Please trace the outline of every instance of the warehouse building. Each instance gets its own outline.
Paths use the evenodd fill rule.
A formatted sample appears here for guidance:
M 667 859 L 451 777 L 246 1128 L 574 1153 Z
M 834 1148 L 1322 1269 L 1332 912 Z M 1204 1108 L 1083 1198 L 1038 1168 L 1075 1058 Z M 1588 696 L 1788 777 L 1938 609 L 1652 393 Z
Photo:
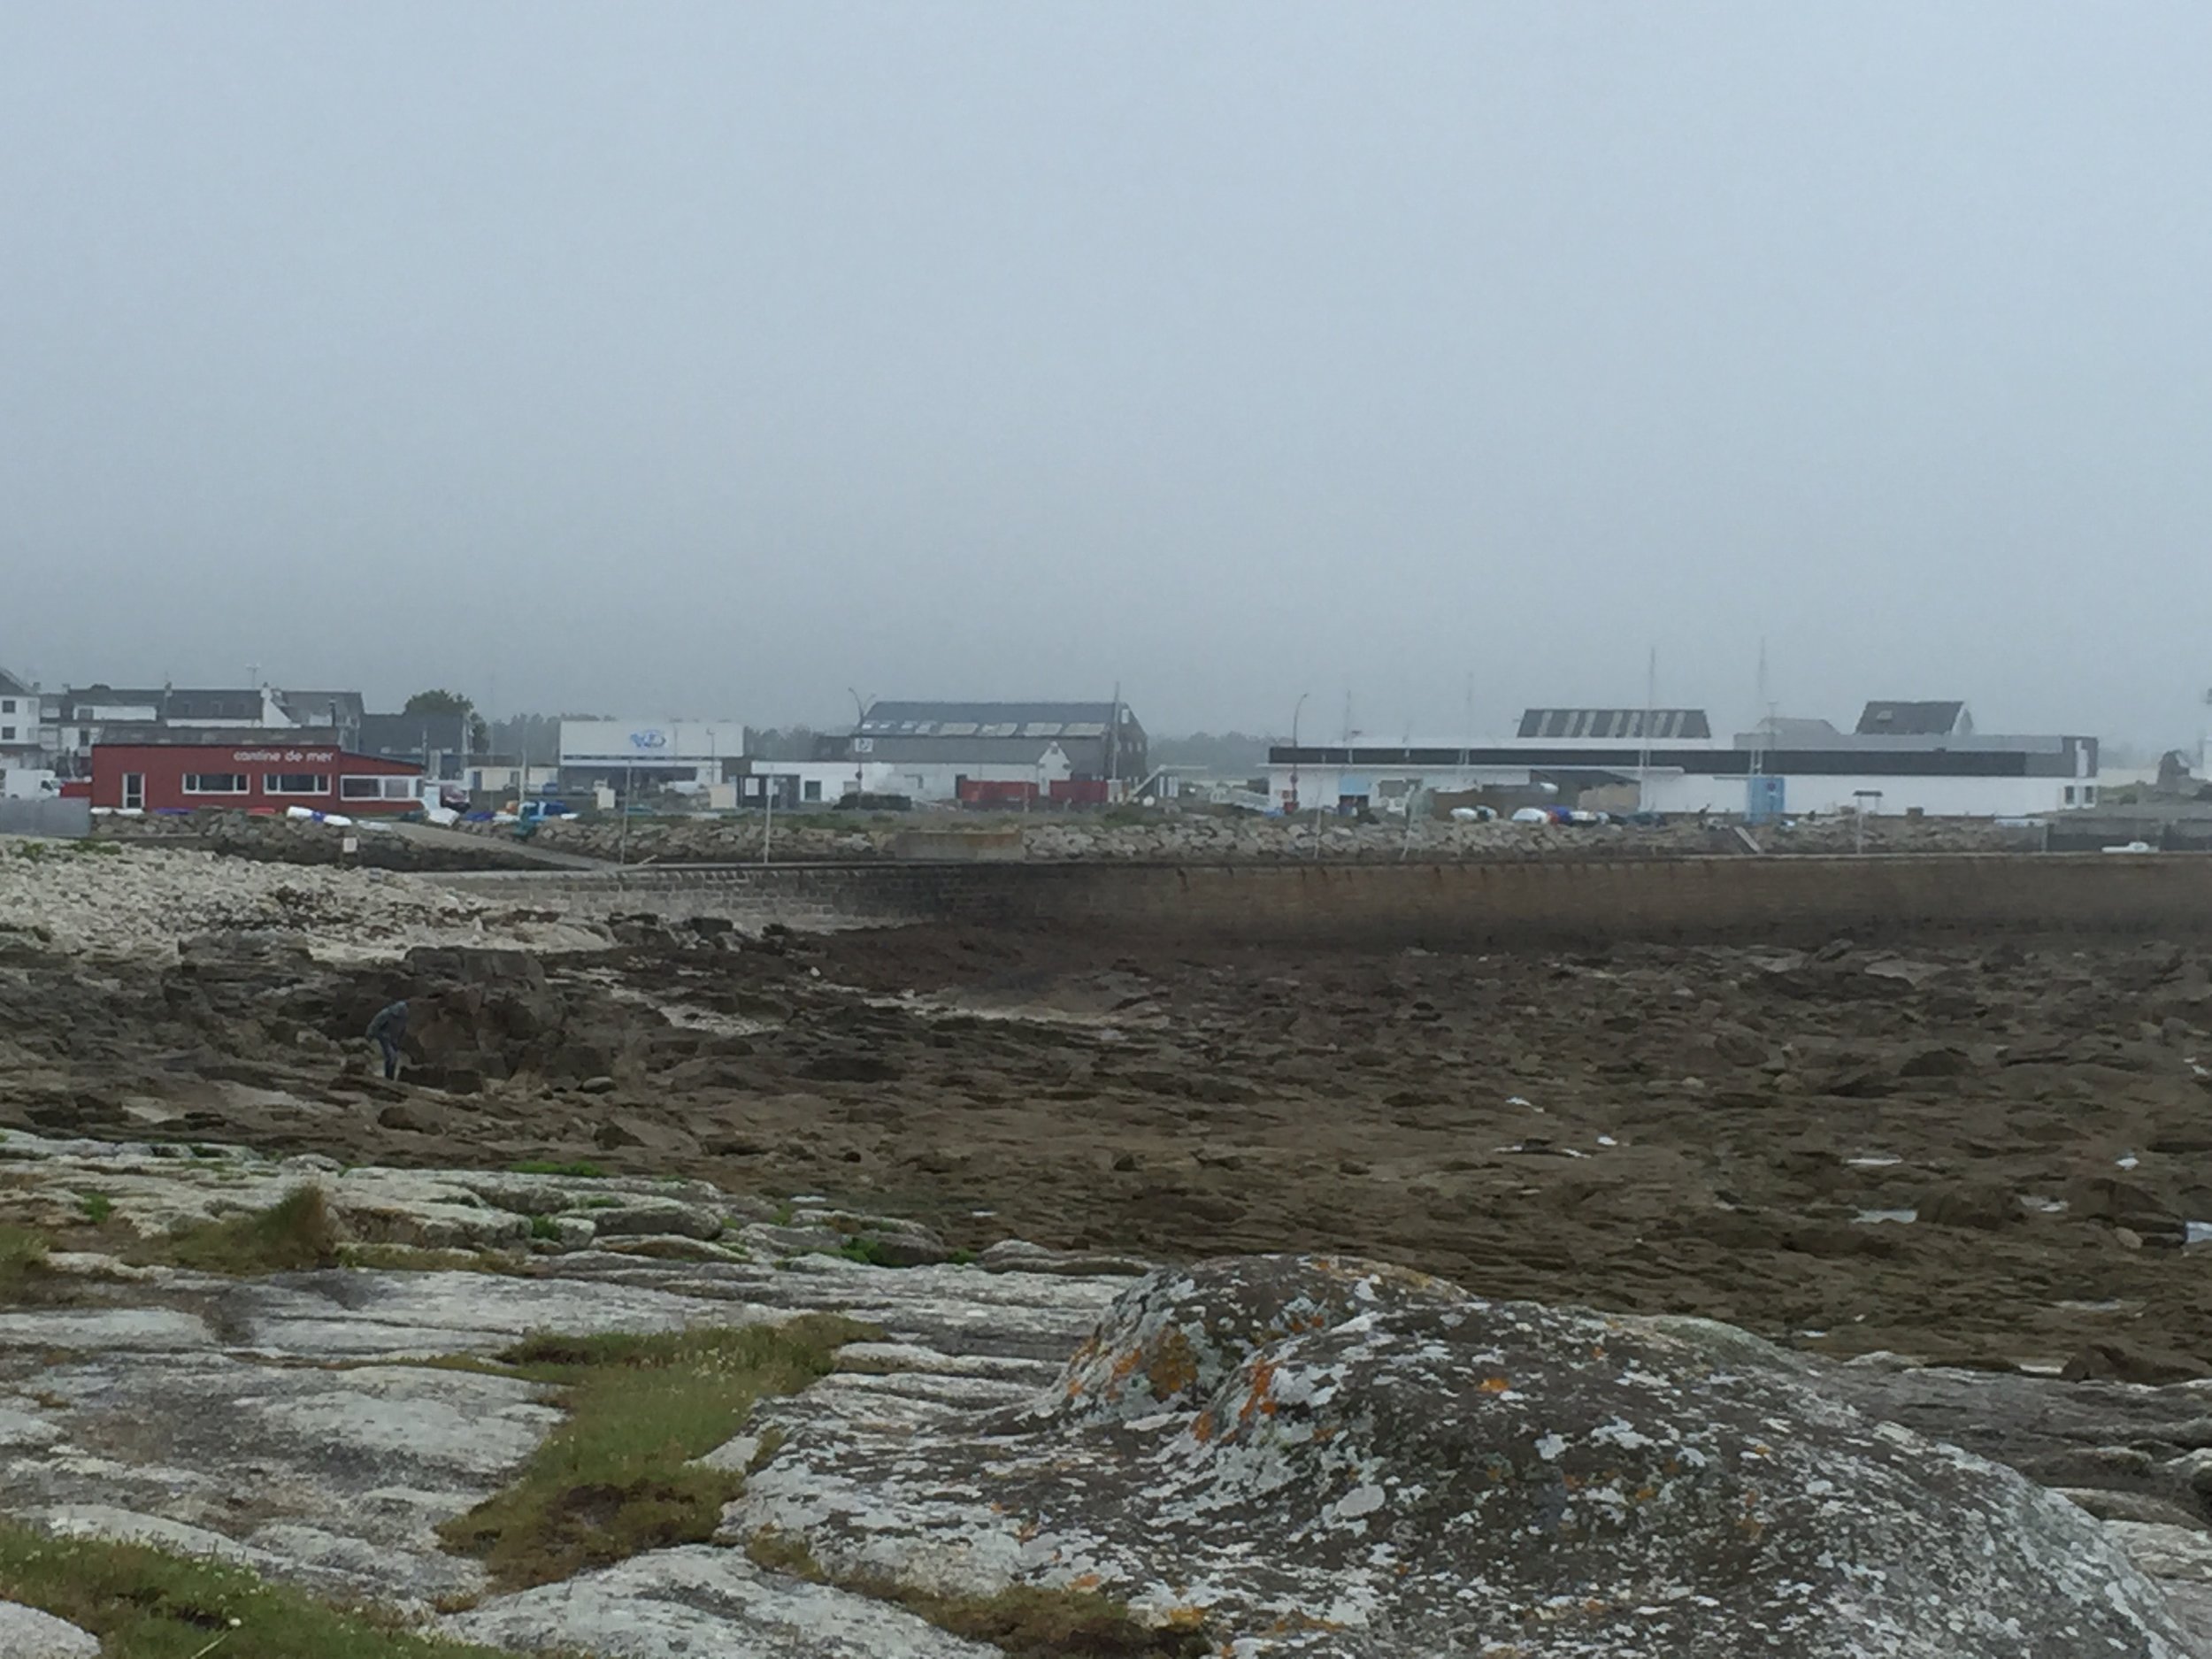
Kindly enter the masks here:
M 1128 704 L 1113 702 L 874 702 L 848 737 L 830 740 L 810 762 L 756 763 L 744 784 L 747 803 L 757 803 L 772 791 L 779 805 L 836 801 L 854 793 L 979 806 L 1096 805 L 1116 799 L 1148 776 L 1146 733 Z
M 1417 790 L 1548 789 L 1567 802 L 1589 790 L 1627 791 L 1647 810 L 1672 814 L 1707 812 L 1755 818 L 1849 811 L 1993 818 L 2030 817 L 2097 804 L 2098 739 L 2078 735 L 1988 735 L 1977 733 L 1964 703 L 1870 703 L 1850 733 L 1820 720 L 1777 719 L 1725 742 L 1713 737 L 1705 712 L 1694 710 L 1530 710 L 1512 739 L 1452 745 L 1278 745 L 1270 750 L 1271 796 L 1285 808 L 1398 810 Z
M 715 720 L 565 718 L 560 722 L 558 763 L 562 787 L 573 789 L 603 787 L 618 790 L 719 783 L 736 772 L 746 750 L 746 729 L 741 722 Z

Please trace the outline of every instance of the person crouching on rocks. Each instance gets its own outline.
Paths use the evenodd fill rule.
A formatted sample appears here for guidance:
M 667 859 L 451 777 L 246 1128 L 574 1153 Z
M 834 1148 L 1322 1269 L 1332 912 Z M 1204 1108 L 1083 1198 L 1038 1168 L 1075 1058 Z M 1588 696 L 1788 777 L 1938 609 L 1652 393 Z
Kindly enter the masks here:
M 402 1044 L 405 1035 L 409 1014 L 409 1003 L 403 999 L 388 1004 L 375 1014 L 366 1030 L 366 1037 L 377 1044 L 381 1052 L 386 1079 L 396 1079 L 398 1075 Z

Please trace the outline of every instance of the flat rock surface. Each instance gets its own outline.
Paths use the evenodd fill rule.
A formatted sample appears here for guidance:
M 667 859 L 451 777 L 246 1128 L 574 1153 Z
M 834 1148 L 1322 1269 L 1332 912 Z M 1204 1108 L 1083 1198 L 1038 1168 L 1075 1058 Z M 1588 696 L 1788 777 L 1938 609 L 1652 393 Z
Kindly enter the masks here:
M 97 1659 L 102 1646 L 97 1639 L 73 1625 L 39 1610 L 0 1600 L 0 1659 Z

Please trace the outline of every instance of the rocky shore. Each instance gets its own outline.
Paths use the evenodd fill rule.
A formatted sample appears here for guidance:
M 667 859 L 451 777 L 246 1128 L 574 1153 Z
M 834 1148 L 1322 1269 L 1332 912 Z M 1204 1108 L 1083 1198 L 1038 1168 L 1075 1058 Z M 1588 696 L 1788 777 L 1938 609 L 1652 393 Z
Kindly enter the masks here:
M 1020 1591 L 1107 1598 L 1157 1642 L 1121 1651 L 1388 1656 L 1455 1651 L 1475 1632 L 1499 1655 L 1755 1654 L 1965 1655 L 2181 1655 L 2212 1650 L 2212 1548 L 2172 1503 L 2095 1481 L 2145 1470 L 2195 1490 L 2208 1397 L 2199 1386 L 2100 1391 L 1805 1360 L 1703 1321 L 1608 1317 L 1479 1299 L 1448 1283 L 1347 1258 L 1237 1257 L 1168 1270 L 1014 1246 L 968 1265 L 950 1263 L 914 1223 L 664 1181 L 528 1171 L 352 1170 L 204 1147 L 60 1141 L 12 1133 L 0 1146 L 7 1219 L 73 1234 L 0 1322 L 0 1512 L 61 1538 L 140 1540 L 346 1599 L 371 1597 L 424 1627 L 510 1650 L 665 1659 L 710 1652 L 982 1659 L 1002 1649 L 948 1631 L 949 1608 Z M 497 1356 L 526 1340 L 752 1327 L 828 1312 L 871 1327 L 838 1347 L 831 1372 L 696 1457 L 748 1473 L 710 1537 L 516 1590 L 451 1547 L 452 1524 L 496 1491 L 562 1422 L 557 1393 Z M 327 1205 L 333 1263 L 235 1278 L 142 1259 L 150 1246 L 307 1189 Z M 2042 1446 L 2041 1484 L 1935 1439 L 1970 1425 L 2000 1457 Z M 887 1266 L 867 1243 L 905 1239 L 937 1265 Z

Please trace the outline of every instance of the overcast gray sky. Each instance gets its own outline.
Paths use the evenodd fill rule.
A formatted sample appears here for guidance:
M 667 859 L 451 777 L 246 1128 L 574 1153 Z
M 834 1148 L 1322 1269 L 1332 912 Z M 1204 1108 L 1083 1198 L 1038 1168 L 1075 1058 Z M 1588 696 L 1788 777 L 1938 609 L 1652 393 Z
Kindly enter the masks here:
M 1782 711 L 1849 719 L 1864 696 L 1966 696 L 1984 727 L 2193 737 L 2212 677 L 2212 7 L 2192 4 L 0 4 L 0 662 L 48 680 L 359 684 L 380 702 L 447 682 L 493 706 L 835 720 L 848 695 L 1105 696 L 1117 680 L 1153 729 L 1283 729 L 1302 690 L 1310 721 L 1390 736 L 1459 732 L 1471 673 L 1479 728 L 1500 730 L 1525 702 L 1640 703 L 1654 645 L 1662 698 L 1749 720 L 1762 635 Z

